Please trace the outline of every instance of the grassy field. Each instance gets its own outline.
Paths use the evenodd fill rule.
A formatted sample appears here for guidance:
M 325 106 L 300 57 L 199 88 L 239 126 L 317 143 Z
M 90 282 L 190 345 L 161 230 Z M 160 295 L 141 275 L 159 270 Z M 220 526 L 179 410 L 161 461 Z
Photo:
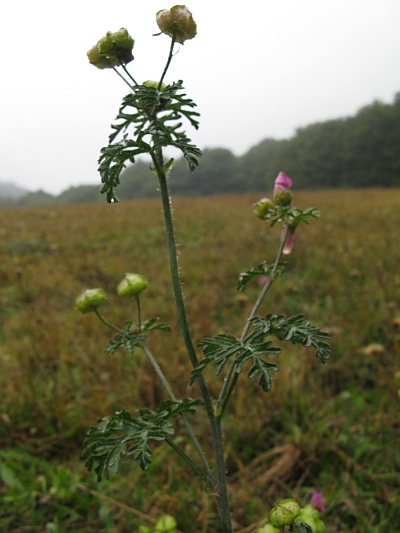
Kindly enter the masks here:
M 131 303 L 116 296 L 115 287 L 127 271 L 145 274 L 150 284 L 141 301 L 144 318 L 155 316 L 170 324 L 174 333 L 153 332 L 148 343 L 170 379 L 176 394 L 198 396 L 197 388 L 188 389 L 189 372 L 178 330 L 172 294 L 160 201 L 152 199 L 126 203 L 39 208 L 2 209 L 0 227 L 0 480 L 0 530 L 7 532 L 86 532 L 128 533 L 165 512 L 176 516 L 180 532 L 218 532 L 215 502 L 177 456 L 172 456 L 166 446 L 156 447 L 151 467 L 145 474 L 127 458 L 119 475 L 98 485 L 79 459 L 85 432 L 99 418 L 122 408 L 154 407 L 165 394 L 143 354 L 129 356 L 122 352 L 106 357 L 104 350 L 111 333 L 91 313 L 83 316 L 74 309 L 74 298 L 85 288 L 101 287 L 110 295 L 103 312 L 111 322 L 121 325 L 135 313 Z M 332 359 L 323 366 L 307 348 L 288 347 L 279 358 L 280 370 L 268 395 L 243 375 L 225 417 L 227 464 L 235 530 L 240 531 L 264 518 L 276 498 L 292 496 L 307 504 L 312 489 L 322 490 L 329 503 L 324 514 L 328 532 L 381 533 L 400 531 L 400 448 L 399 399 L 395 375 L 399 371 L 400 339 L 400 189 L 294 193 L 294 205 L 321 208 L 321 219 L 299 229 L 287 274 L 273 286 L 260 313 L 305 314 L 311 322 L 332 333 Z M 235 290 L 238 273 L 276 255 L 280 231 L 255 218 L 251 210 L 258 195 L 173 199 L 184 292 L 195 341 L 224 331 L 239 335 L 260 287 L 254 280 L 242 294 Z M 192 421 L 206 448 L 210 437 L 201 410 Z M 217 392 L 218 379 L 207 374 Z

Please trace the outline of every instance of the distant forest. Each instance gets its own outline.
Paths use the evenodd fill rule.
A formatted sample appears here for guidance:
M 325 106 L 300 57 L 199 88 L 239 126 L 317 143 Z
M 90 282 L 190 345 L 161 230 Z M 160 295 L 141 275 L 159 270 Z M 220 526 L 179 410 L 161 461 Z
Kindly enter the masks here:
M 359 110 L 355 116 L 316 123 L 298 129 L 293 137 L 287 140 L 265 139 L 242 156 L 236 157 L 230 150 L 222 148 L 205 149 L 198 168 L 194 173 L 190 173 L 183 158 L 176 159 L 169 179 L 171 192 L 177 195 L 205 195 L 250 192 L 269 192 L 276 176 L 282 170 L 293 179 L 296 189 L 380 187 L 400 186 L 400 93 L 396 94 L 393 104 L 388 104 L 377 101 Z M 28 194 L 14 201 L 1 199 L 0 205 L 18 206 L 96 202 L 106 200 L 99 192 L 99 186 L 86 185 L 71 188 L 56 197 L 40 191 Z M 149 169 L 149 163 L 138 160 L 135 164 L 125 169 L 121 175 L 121 183 L 116 191 L 119 199 L 147 198 L 157 195 L 157 178 Z

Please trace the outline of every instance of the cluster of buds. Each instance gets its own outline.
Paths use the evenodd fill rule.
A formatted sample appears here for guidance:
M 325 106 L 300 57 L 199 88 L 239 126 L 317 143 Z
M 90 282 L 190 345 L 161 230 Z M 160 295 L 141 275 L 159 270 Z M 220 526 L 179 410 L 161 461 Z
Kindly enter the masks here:
M 194 38 L 197 32 L 197 26 L 189 9 L 183 5 L 177 5 L 168 10 L 166 9 L 158 11 L 156 15 L 156 21 L 161 32 L 171 37 L 176 42 L 182 44 L 187 40 Z
M 301 509 L 299 505 L 294 499 L 285 499 L 277 502 L 270 512 L 268 516 L 269 523 L 258 529 L 256 533 L 276 533 L 287 526 L 291 526 L 297 520 L 307 523 L 312 529 L 314 533 L 325 533 L 326 529 L 325 525 L 321 518 L 320 512 L 324 511 L 327 501 L 323 497 L 322 492 L 313 491 L 310 503 Z
M 126 64 L 133 60 L 132 50 L 134 45 L 134 40 L 125 28 L 122 28 L 115 32 L 109 32 L 96 43 L 87 53 L 88 58 L 90 63 L 100 69 L 112 68 L 122 64 Z
M 292 198 L 292 194 L 290 188 L 292 185 L 292 180 L 283 172 L 280 171 L 274 183 L 273 201 L 267 197 L 262 199 L 254 205 L 254 211 L 257 217 L 264 219 L 276 211 L 276 207 L 285 207 L 290 205 Z
M 107 298 L 104 290 L 100 288 L 94 289 L 86 289 L 78 296 L 75 302 L 77 309 L 83 313 L 96 312 L 99 306 L 105 303 Z M 145 277 L 141 275 L 132 273 L 127 273 L 122 281 L 117 285 L 117 292 L 119 296 L 136 299 L 142 291 L 147 288 L 148 283 Z
M 257 217 L 263 219 L 267 219 L 277 212 L 277 208 L 290 206 L 292 199 L 292 194 L 290 188 L 292 185 L 292 180 L 283 172 L 280 171 L 274 183 L 273 201 L 268 198 L 264 198 L 262 199 L 254 205 L 254 211 Z M 290 223 L 289 221 L 285 245 L 283 251 L 284 254 L 290 254 L 293 248 L 294 242 L 294 236 L 297 223 Z M 282 233 L 282 240 L 286 233 L 286 226 Z

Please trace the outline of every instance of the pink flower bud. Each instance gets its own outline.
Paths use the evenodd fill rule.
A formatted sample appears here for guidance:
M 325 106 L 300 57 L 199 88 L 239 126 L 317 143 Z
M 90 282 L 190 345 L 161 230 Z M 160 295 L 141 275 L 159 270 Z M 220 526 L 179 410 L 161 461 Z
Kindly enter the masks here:
M 321 512 L 324 512 L 327 501 L 323 496 L 323 495 L 322 491 L 319 491 L 313 490 L 311 497 L 310 503 L 313 508 L 316 509 Z
M 274 184 L 274 192 L 279 188 L 285 191 L 292 186 L 292 181 L 285 173 L 281 172 L 279 172 Z
M 168 10 L 166 9 L 158 11 L 156 15 L 156 21 L 162 33 L 163 33 L 171 37 L 177 42 L 183 44 L 186 40 L 194 38 L 197 32 L 197 25 L 193 19 L 192 14 L 186 6 L 182 5 L 177 5 Z

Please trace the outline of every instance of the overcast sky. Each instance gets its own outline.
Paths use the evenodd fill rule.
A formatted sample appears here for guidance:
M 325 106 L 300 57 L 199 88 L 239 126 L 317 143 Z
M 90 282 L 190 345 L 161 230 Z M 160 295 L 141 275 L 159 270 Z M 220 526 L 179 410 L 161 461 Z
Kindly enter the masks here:
M 200 130 L 187 131 L 190 138 L 201 147 L 227 147 L 239 156 L 266 137 L 285 138 L 292 136 L 297 128 L 314 122 L 351 115 L 375 99 L 390 103 L 400 90 L 400 0 L 269 0 L 234 3 L 225 1 L 187 0 L 198 26 L 198 35 L 180 48 L 167 75 L 167 82 L 183 79 L 187 94 L 197 103 L 201 118 Z M 101 147 L 107 144 L 110 127 L 127 88 L 112 70 L 99 70 L 88 63 L 86 52 L 108 31 L 126 27 L 135 40 L 134 60 L 128 67 L 138 82 L 159 78 L 166 60 L 170 41 L 167 36 L 151 37 L 158 31 L 154 14 L 160 9 L 173 7 L 162 0 L 83 0 L 77 1 L 15 0 L 2 3 L 0 9 L 1 82 L 0 87 L 0 181 L 11 181 L 30 190 L 40 189 L 57 194 L 71 186 L 98 183 L 97 160 Z

